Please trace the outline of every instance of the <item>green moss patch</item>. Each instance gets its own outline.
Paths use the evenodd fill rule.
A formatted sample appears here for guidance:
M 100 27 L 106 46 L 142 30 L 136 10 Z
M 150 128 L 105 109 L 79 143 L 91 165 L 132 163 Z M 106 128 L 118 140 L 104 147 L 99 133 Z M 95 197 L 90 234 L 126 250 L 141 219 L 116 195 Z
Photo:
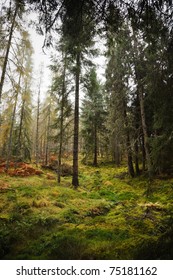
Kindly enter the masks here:
M 173 233 L 172 223 L 173 217 L 173 179 L 155 179 L 151 184 L 151 192 L 147 195 L 148 180 L 144 177 L 140 177 L 132 179 L 128 177 L 126 167 L 116 168 L 112 165 L 101 165 L 96 168 L 82 165 L 80 169 L 80 186 L 77 191 L 71 187 L 71 177 L 63 177 L 60 185 L 57 184 L 56 180 L 48 180 L 44 174 L 41 176 L 33 176 L 25 178 L 12 178 L 7 175 L 0 176 L 0 184 L 5 187 L 1 190 L 0 211 L 0 258 L 3 259 L 144 259 L 171 259 L 173 255 L 172 247 Z

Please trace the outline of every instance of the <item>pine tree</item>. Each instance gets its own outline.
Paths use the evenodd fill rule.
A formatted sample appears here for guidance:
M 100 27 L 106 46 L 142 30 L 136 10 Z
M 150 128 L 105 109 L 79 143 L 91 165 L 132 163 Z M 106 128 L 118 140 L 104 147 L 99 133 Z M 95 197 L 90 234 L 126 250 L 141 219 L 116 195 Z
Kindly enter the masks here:
M 115 122 L 111 124 L 110 129 L 114 131 L 115 134 L 121 135 L 120 139 L 122 139 L 126 149 L 129 174 L 134 178 L 134 171 L 132 153 L 133 153 L 132 149 L 131 132 L 131 120 L 130 111 L 128 107 L 128 103 L 130 98 L 130 89 L 129 78 L 131 74 L 130 64 L 129 59 L 129 52 L 130 48 L 129 41 L 129 31 L 124 24 L 120 26 L 118 32 L 121 32 L 121 39 L 116 32 L 110 31 L 107 39 L 108 51 L 107 55 L 109 60 L 108 59 L 107 76 L 106 89 L 107 91 L 110 109 L 109 121 Z M 123 129 L 121 128 L 123 124 Z M 119 164 L 119 159 L 117 161 Z
M 74 60 L 75 64 L 74 68 L 75 84 L 75 97 L 74 120 L 74 130 L 73 153 L 73 174 L 72 183 L 75 189 L 79 186 L 78 174 L 78 164 L 79 142 L 79 109 L 80 87 L 80 80 L 82 64 L 83 56 L 87 51 L 93 44 L 92 40 L 95 32 L 95 29 L 93 23 L 95 17 L 94 12 L 94 6 L 92 1 L 86 2 L 82 2 L 79 0 L 74 0 L 69 2 L 65 1 L 64 5 L 65 7 L 65 11 L 62 19 L 63 35 L 68 45 L 68 51 L 72 56 Z
M 93 155 L 93 166 L 97 166 L 98 162 L 99 144 L 99 134 L 103 133 L 105 115 L 103 97 L 101 90 L 101 86 L 97 78 L 96 70 L 97 69 L 93 68 L 86 75 L 84 81 L 85 92 L 86 92 L 83 102 L 82 107 L 82 112 L 81 116 L 82 122 L 82 135 L 84 140 L 83 147 L 86 160 L 89 155 Z
M 69 94 L 71 90 L 71 88 L 68 75 L 69 73 L 69 69 L 70 63 L 69 58 L 66 51 L 63 46 L 60 47 L 61 51 L 62 59 L 61 58 L 61 63 L 57 64 L 57 60 L 53 61 L 53 65 L 51 65 L 51 69 L 53 73 L 51 92 L 52 97 L 55 99 L 56 105 L 56 114 L 57 116 L 53 124 L 57 131 L 56 135 L 54 136 L 54 140 L 56 136 L 56 141 L 58 144 L 58 167 L 57 172 L 58 176 L 57 180 L 59 184 L 61 180 L 61 171 L 62 161 L 63 151 L 65 150 L 65 146 L 66 130 L 68 129 L 70 117 L 72 112 L 72 108 L 71 103 L 69 98 Z
M 15 28 L 16 22 L 16 18 L 19 13 L 21 14 L 23 11 L 23 4 L 21 0 L 16 0 L 15 2 L 14 0 L 14 5 L 12 14 L 12 18 L 10 15 L 9 18 L 11 20 L 10 29 L 9 35 L 7 43 L 5 55 L 3 63 L 1 76 L 0 81 L 0 105 L 1 103 L 2 94 L 4 83 L 6 72 L 7 64 L 9 56 L 9 54 L 11 46 L 13 35 Z M 10 14 L 11 12 L 11 6 L 10 8 Z
M 10 126 L 8 141 L 7 149 L 6 164 L 6 170 L 8 170 L 9 166 L 9 161 L 12 153 L 15 157 L 17 152 L 16 150 L 16 146 L 20 143 L 21 137 L 19 139 L 19 143 L 16 144 L 16 140 L 13 135 L 14 134 L 14 130 L 17 131 L 17 126 L 16 115 L 17 109 L 19 105 L 19 97 L 20 99 L 21 97 L 23 102 L 23 96 L 22 87 L 23 85 L 25 89 L 25 93 L 26 95 L 26 88 L 30 86 L 27 84 L 30 79 L 30 69 L 28 73 L 28 60 L 30 60 L 30 57 L 32 53 L 32 49 L 29 41 L 29 37 L 28 33 L 24 32 L 22 35 L 21 39 L 20 48 L 18 48 L 17 59 L 17 74 L 18 72 L 17 83 L 14 79 L 11 79 L 13 87 L 14 95 L 13 97 L 14 101 L 12 113 L 11 115 Z M 24 103 L 22 102 L 22 118 L 24 114 Z M 22 128 L 22 123 L 20 123 L 20 131 Z M 28 92 L 27 92 L 28 95 L 30 93 Z
M 41 88 L 43 76 L 42 66 L 44 65 L 40 65 L 39 81 L 38 85 L 37 96 L 37 101 L 36 118 L 36 133 L 35 138 L 36 136 L 35 143 L 35 153 L 36 165 L 37 167 L 40 161 L 40 140 L 39 142 L 40 138 L 40 112 L 41 102 L 40 100 Z

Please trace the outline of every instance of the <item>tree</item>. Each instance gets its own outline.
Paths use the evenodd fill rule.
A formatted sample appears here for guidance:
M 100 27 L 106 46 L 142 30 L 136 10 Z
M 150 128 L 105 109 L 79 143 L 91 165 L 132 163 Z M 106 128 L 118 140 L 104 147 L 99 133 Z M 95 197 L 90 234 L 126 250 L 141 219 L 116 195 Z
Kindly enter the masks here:
M 71 91 L 71 88 L 68 76 L 69 71 L 70 61 L 65 46 L 61 45 L 60 48 L 62 58 L 60 63 L 58 65 L 57 60 L 53 61 L 53 65 L 50 67 L 53 73 L 52 83 L 51 90 L 51 95 L 55 98 L 56 102 L 56 111 L 57 117 L 54 121 L 54 126 L 58 132 L 54 138 L 56 137 L 56 141 L 59 143 L 58 152 L 58 171 L 57 169 L 58 177 L 58 183 L 60 183 L 61 179 L 61 173 L 62 159 L 63 151 L 65 148 L 65 139 L 66 131 L 69 125 L 69 122 L 72 111 L 72 108 L 71 103 L 69 99 L 69 95 Z
M 10 27 L 9 36 L 7 43 L 5 55 L 3 64 L 2 69 L 2 71 L 0 81 L 0 103 L 1 105 L 1 101 L 3 88 L 5 77 L 7 65 L 8 60 L 9 56 L 10 49 L 14 31 L 15 30 L 16 18 L 18 14 L 18 13 L 22 13 L 23 9 L 23 5 L 22 0 L 15 0 L 14 3 L 13 13 L 11 19 L 11 23 Z M 9 8 L 11 9 L 11 7 Z M 11 14 L 11 10 L 10 11 Z
M 16 118 L 16 113 L 18 106 L 19 97 L 21 96 L 23 102 L 23 96 L 22 87 L 23 85 L 25 89 L 25 93 L 26 95 L 26 91 L 29 87 L 29 82 L 31 73 L 30 62 L 30 57 L 32 53 L 32 49 L 31 45 L 29 41 L 29 36 L 27 32 L 23 32 L 22 35 L 21 39 L 20 46 L 18 49 L 17 58 L 17 67 L 18 79 L 17 83 L 13 78 L 11 78 L 14 94 L 13 98 L 14 100 L 13 108 L 11 117 L 9 134 L 8 141 L 7 149 L 6 164 L 6 170 L 8 170 L 9 166 L 9 162 L 12 152 L 12 143 L 13 145 L 13 155 L 16 155 L 16 146 L 21 143 L 21 134 L 22 124 L 24 113 L 24 103 L 22 103 L 22 118 L 20 118 L 20 123 L 19 136 L 18 141 L 19 139 L 19 143 L 16 144 L 16 139 L 13 138 L 14 126 L 15 126 Z M 29 67 L 28 64 L 28 59 L 29 61 Z M 28 94 L 29 96 L 29 92 L 27 92 Z M 20 60 L 20 65 L 19 63 Z
M 76 1 L 74 0 L 69 2 L 65 0 L 65 11 L 62 19 L 63 27 L 63 35 L 68 45 L 68 50 L 71 54 L 75 61 L 74 71 L 75 79 L 75 97 L 74 120 L 74 130 L 73 153 L 73 174 L 72 183 L 75 188 L 77 188 L 79 184 L 78 175 L 78 161 L 79 139 L 79 92 L 81 69 L 81 65 L 84 53 L 93 45 L 92 39 L 94 35 L 95 31 L 93 23 L 94 19 L 94 7 L 92 2 Z
M 172 56 L 170 52 L 172 49 L 172 33 L 169 27 L 169 22 L 164 17 L 160 17 L 158 13 L 153 7 L 148 10 L 151 20 L 151 21 L 146 28 L 143 23 L 146 17 L 146 9 L 143 11 L 141 23 L 141 28 L 143 32 L 143 37 L 147 44 L 144 50 L 144 54 L 146 73 L 145 71 L 143 86 L 145 95 L 144 97 L 146 116 L 146 120 L 149 138 L 148 137 L 148 142 L 152 167 L 152 173 L 170 172 L 172 169 L 172 158 L 171 154 L 172 150 L 172 132 L 171 125 L 173 117 L 172 110 L 171 110 L 173 102 L 172 95 L 170 94 L 172 85 L 171 72 L 172 74 Z
M 98 162 L 97 157 L 98 157 L 99 149 L 99 134 L 103 133 L 105 116 L 104 106 L 103 95 L 101 91 L 101 87 L 97 78 L 96 70 L 94 66 L 87 74 L 84 80 L 85 93 L 86 92 L 83 102 L 82 107 L 82 112 L 81 116 L 82 122 L 82 133 L 84 141 L 83 145 L 85 156 L 86 159 L 90 154 L 93 156 L 93 166 L 97 166 Z
M 36 162 L 36 166 L 38 166 L 40 158 L 39 147 L 40 149 L 39 144 L 40 132 L 39 128 L 40 124 L 40 109 L 41 103 L 40 105 L 41 101 L 40 103 L 41 86 L 43 77 L 43 73 L 42 69 L 43 65 L 40 65 L 39 81 L 38 86 L 37 101 L 36 118 L 36 132 L 35 149 L 35 154 Z
M 107 91 L 110 109 L 108 109 L 109 113 L 109 121 L 114 121 L 111 125 L 110 130 L 114 131 L 114 135 L 121 134 L 119 138 L 123 140 L 126 148 L 128 168 L 129 174 L 134 178 L 134 171 L 132 155 L 132 144 L 131 137 L 132 133 L 131 124 L 131 117 L 129 108 L 128 104 L 130 99 L 130 78 L 131 72 L 129 56 L 130 45 L 129 44 L 129 31 L 125 24 L 119 26 L 117 31 L 110 30 L 107 34 L 107 42 L 108 48 L 107 55 L 109 59 L 107 69 L 107 76 L 106 89 Z M 118 36 L 121 31 L 121 38 Z M 117 144 L 117 140 L 115 137 L 115 141 Z M 119 159 L 117 159 L 117 163 L 119 163 Z M 123 124 L 123 129 L 121 128 Z
M 28 33 L 24 31 L 23 36 L 23 42 L 24 42 L 26 46 L 25 53 L 25 63 L 23 71 L 24 71 L 23 86 L 21 89 L 21 103 L 19 113 L 19 123 L 16 129 L 18 135 L 16 139 L 17 139 L 17 142 L 15 146 L 16 148 L 16 152 L 15 152 L 18 158 L 24 160 L 31 160 L 31 134 L 32 112 L 32 97 L 31 93 L 32 83 L 32 70 L 33 72 L 32 63 L 32 57 L 33 49 L 31 44 L 29 40 Z

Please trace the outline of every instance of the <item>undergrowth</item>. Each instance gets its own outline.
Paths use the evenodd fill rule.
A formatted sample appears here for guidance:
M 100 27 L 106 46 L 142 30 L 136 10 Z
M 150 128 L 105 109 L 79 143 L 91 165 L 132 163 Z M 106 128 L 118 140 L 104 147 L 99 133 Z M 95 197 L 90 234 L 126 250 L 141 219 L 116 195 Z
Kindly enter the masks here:
M 173 218 L 173 179 L 157 179 L 153 180 L 150 194 L 146 195 L 148 181 L 142 176 L 132 179 L 128 177 L 126 167 L 116 168 L 112 165 L 103 164 L 98 167 L 87 166 L 81 165 L 79 178 L 80 180 L 80 186 L 76 192 L 72 187 L 70 177 L 63 177 L 61 184 L 57 184 L 56 178 L 49 180 L 45 174 L 38 176 L 12 178 L 7 175 L 1 175 L 0 180 L 0 190 L 1 194 L 0 207 L 0 258 L 3 259 L 171 259 L 173 256 L 173 228 L 172 224 Z

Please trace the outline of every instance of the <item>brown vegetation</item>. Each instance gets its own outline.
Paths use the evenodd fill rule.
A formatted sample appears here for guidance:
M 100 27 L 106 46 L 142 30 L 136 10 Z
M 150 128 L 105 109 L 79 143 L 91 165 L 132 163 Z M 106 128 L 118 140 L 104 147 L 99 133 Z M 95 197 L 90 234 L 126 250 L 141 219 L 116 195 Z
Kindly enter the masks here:
M 36 169 L 29 164 L 22 162 L 17 163 L 13 162 L 10 162 L 9 164 L 9 168 L 7 172 L 6 169 L 6 163 L 4 162 L 0 164 L 0 174 L 5 173 L 6 173 L 11 176 L 20 176 L 25 177 L 35 175 L 42 175 L 43 173 L 43 171 Z

